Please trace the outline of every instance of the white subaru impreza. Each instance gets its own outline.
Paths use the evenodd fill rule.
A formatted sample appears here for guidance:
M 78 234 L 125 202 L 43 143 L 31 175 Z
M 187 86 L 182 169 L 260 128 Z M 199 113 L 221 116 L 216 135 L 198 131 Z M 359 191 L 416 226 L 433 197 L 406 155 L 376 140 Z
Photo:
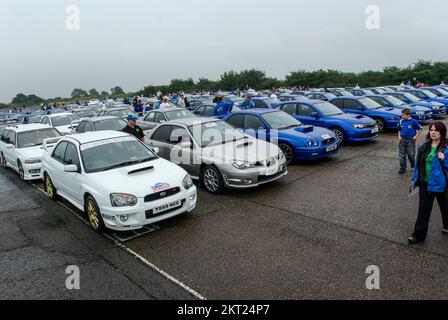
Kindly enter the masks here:
M 146 146 L 137 139 L 123 132 L 109 131 L 99 131 L 67 136 L 58 139 L 57 144 L 52 147 L 48 147 L 55 139 L 44 140 L 44 146 L 45 152 L 42 158 L 42 168 L 45 191 L 52 200 L 60 196 L 67 200 L 85 213 L 93 229 L 100 232 L 106 228 L 120 231 L 139 229 L 146 225 L 170 218 L 185 212 L 191 212 L 196 207 L 197 191 L 189 175 L 185 170 L 174 164 L 157 156 L 156 152 Z

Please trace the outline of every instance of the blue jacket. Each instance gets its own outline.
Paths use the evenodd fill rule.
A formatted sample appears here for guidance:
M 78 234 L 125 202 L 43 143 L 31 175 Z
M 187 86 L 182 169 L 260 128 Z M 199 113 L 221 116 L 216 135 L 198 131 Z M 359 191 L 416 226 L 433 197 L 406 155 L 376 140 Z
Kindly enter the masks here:
M 241 108 L 243 109 L 247 109 L 254 108 L 255 106 L 254 102 L 251 100 L 246 100 L 241 104 Z
M 232 111 L 233 105 L 232 103 L 217 102 L 215 107 L 214 110 L 214 116 L 224 116 L 228 114 Z
M 431 166 L 431 170 L 428 182 L 428 191 L 431 192 L 438 193 L 445 192 L 447 187 L 447 183 L 445 173 L 448 175 L 448 150 L 445 150 L 445 159 L 442 163 L 438 157 L 438 153 L 442 151 L 443 148 L 439 147 L 436 156 L 432 162 Z M 419 186 L 423 179 L 423 172 L 425 171 L 426 159 L 430 152 L 431 146 L 431 142 L 427 141 L 418 148 L 418 153 L 413 178 L 413 183 L 415 187 Z
M 143 105 L 142 105 L 139 103 L 137 103 L 134 108 L 135 113 L 139 113 L 143 112 Z

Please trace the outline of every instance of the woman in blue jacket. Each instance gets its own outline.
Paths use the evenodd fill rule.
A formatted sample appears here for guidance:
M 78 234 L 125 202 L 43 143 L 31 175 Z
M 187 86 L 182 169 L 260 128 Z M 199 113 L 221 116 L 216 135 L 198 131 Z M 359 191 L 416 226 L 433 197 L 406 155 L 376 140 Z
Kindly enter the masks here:
M 443 122 L 437 121 L 431 124 L 426 142 L 419 147 L 416 162 L 413 180 L 413 185 L 419 188 L 419 212 L 414 231 L 411 237 L 407 238 L 410 244 L 417 244 L 426 240 L 431 213 L 434 201 L 436 198 L 439 205 L 442 216 L 443 224 L 443 233 L 448 235 L 448 203 L 445 197 L 445 191 L 447 187 L 446 175 L 448 174 L 448 170 L 447 129 Z

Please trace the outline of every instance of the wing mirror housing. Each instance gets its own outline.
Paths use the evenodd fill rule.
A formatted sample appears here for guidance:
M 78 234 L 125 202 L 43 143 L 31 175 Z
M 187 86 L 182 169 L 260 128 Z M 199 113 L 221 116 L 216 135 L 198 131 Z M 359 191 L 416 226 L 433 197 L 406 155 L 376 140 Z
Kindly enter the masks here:
M 78 172 L 78 166 L 74 164 L 70 164 L 72 165 L 68 165 L 64 166 L 64 171 L 67 172 Z

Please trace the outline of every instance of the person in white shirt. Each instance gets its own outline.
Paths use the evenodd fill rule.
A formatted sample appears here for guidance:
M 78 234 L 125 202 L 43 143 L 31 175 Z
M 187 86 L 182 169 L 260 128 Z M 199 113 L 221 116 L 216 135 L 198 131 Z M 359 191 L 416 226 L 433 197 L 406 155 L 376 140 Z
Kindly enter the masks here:
M 171 108 L 172 106 L 171 102 L 170 104 L 170 99 L 166 96 L 164 96 L 161 104 L 160 105 L 159 109 L 164 109 Z
M 269 94 L 270 98 L 274 99 L 278 99 L 278 97 L 274 92 L 273 90 L 270 90 Z
M 184 99 L 184 95 L 182 94 L 179 99 L 178 102 L 178 106 L 181 108 L 186 108 L 186 105 Z

